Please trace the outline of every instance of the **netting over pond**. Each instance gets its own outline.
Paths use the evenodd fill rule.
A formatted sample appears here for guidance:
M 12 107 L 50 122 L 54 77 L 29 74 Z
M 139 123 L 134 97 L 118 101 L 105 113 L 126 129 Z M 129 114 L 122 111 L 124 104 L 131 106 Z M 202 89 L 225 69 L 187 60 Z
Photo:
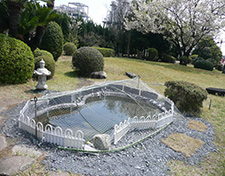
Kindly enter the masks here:
M 150 136 L 156 132 L 161 130 L 172 122 L 177 115 L 176 109 L 172 101 L 156 92 L 138 78 L 119 81 L 106 82 L 82 88 L 76 91 L 52 93 L 35 100 L 28 101 L 20 112 L 19 123 L 19 127 L 37 137 L 37 138 L 46 142 L 53 143 L 62 148 L 69 148 L 82 151 L 91 151 L 95 152 L 104 151 L 111 151 L 120 150 L 130 146 Z

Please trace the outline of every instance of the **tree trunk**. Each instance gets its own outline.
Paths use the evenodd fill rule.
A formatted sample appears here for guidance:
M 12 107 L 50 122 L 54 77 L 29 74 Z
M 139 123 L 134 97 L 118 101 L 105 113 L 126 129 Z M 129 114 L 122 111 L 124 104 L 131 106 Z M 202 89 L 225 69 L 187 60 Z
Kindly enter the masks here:
M 32 51 L 33 51 L 38 47 L 39 47 L 40 44 L 43 36 L 45 32 L 46 27 L 44 26 L 37 26 L 36 30 L 36 34 L 34 38 L 32 38 L 30 45 Z
M 10 17 L 9 22 L 9 35 L 15 38 L 20 38 L 18 32 L 18 28 L 19 20 L 21 12 L 24 7 L 23 4 L 16 2 L 14 2 L 9 0 L 7 1 L 6 2 L 8 8 L 8 12 Z

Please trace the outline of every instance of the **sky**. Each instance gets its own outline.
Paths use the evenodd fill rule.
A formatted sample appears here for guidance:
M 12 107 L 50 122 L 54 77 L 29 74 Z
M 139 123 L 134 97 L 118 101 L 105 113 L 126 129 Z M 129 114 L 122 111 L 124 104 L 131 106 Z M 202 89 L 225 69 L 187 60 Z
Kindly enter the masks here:
M 109 10 L 110 10 L 110 5 L 112 0 L 74 0 L 55 0 L 55 6 L 59 6 L 65 4 L 63 5 L 68 5 L 68 2 L 79 2 L 84 4 L 88 6 L 89 6 L 89 15 L 92 20 L 97 24 L 102 24 L 102 22 L 107 15 Z M 220 35 L 219 40 L 220 42 L 222 38 L 223 43 L 222 45 L 220 44 L 217 45 L 222 48 L 220 49 L 225 57 L 225 32 L 224 32 Z

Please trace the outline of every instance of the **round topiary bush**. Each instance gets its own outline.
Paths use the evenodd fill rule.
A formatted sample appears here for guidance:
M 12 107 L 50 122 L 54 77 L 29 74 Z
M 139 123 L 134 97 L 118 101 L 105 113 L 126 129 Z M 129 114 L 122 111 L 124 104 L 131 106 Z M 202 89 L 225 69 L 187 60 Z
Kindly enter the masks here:
M 148 53 L 147 60 L 154 61 L 156 61 L 158 58 L 158 50 L 154 48 L 148 48 L 147 51 Z
M 185 65 L 186 66 L 189 62 L 189 60 L 187 56 L 182 56 L 178 59 L 180 60 L 180 65 Z
M 184 112 L 190 115 L 195 115 L 195 114 L 200 112 L 200 109 L 203 105 L 203 101 L 207 99 L 207 91 L 204 89 L 194 84 L 186 82 L 180 81 L 169 81 L 165 83 L 166 88 L 164 94 L 173 101 L 178 109 L 182 112 Z
M 53 77 L 55 72 L 55 61 L 52 54 L 49 52 L 44 50 L 40 50 L 38 47 L 34 52 L 35 59 L 34 57 L 35 70 L 37 70 L 39 67 L 40 69 L 40 62 L 42 58 L 45 62 L 45 68 L 47 68 L 51 73 L 51 75 L 47 77 L 49 79 Z
M 162 58 L 161 59 L 162 62 L 173 63 L 177 62 L 176 61 L 176 58 L 172 56 L 167 54 L 163 54 Z
M 53 56 L 55 61 L 57 61 L 60 56 L 61 56 L 63 48 L 63 34 L 60 26 L 55 22 L 52 21 L 48 23 L 44 36 L 42 37 L 42 41 L 40 45 L 40 49 L 42 49 L 50 52 Z
M 194 65 L 195 68 L 198 68 L 207 70 L 212 71 L 214 67 L 212 63 L 208 61 L 204 60 L 197 60 Z
M 4 34 L 0 34 L 0 82 L 3 83 L 17 84 L 18 83 L 24 83 L 26 82 L 32 77 L 34 69 L 34 57 L 32 52 L 29 46 L 28 46 L 23 42 L 14 38 L 8 37 Z
M 78 69 L 79 73 L 84 76 L 91 76 L 89 75 L 93 72 L 99 71 L 103 71 L 104 67 L 104 62 L 103 55 L 97 50 L 93 48 L 89 47 L 82 47 L 75 51 L 74 55 L 73 53 L 72 64 L 74 68 Z
M 196 61 L 203 61 L 205 60 L 201 57 L 195 57 L 197 58 L 193 59 L 191 63 L 194 65 Z
M 66 55 L 72 56 L 74 52 L 75 52 L 77 48 L 75 44 L 71 42 L 68 42 L 64 44 L 63 48 Z

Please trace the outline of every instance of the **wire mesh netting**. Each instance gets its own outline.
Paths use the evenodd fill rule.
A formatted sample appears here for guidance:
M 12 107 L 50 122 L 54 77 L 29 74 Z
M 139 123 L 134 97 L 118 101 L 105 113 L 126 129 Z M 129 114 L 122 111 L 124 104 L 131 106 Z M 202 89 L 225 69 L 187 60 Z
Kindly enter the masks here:
M 75 91 L 53 93 L 44 96 L 34 101 L 28 101 L 20 113 L 19 124 L 20 128 L 29 132 L 41 140 L 56 144 L 60 147 L 65 148 L 72 148 L 76 150 L 99 152 L 97 151 L 111 151 L 123 149 L 138 142 L 150 136 L 170 124 L 177 115 L 177 112 L 173 102 L 165 97 L 159 94 L 148 86 L 138 78 L 120 81 L 106 82 L 96 85 L 88 86 Z

